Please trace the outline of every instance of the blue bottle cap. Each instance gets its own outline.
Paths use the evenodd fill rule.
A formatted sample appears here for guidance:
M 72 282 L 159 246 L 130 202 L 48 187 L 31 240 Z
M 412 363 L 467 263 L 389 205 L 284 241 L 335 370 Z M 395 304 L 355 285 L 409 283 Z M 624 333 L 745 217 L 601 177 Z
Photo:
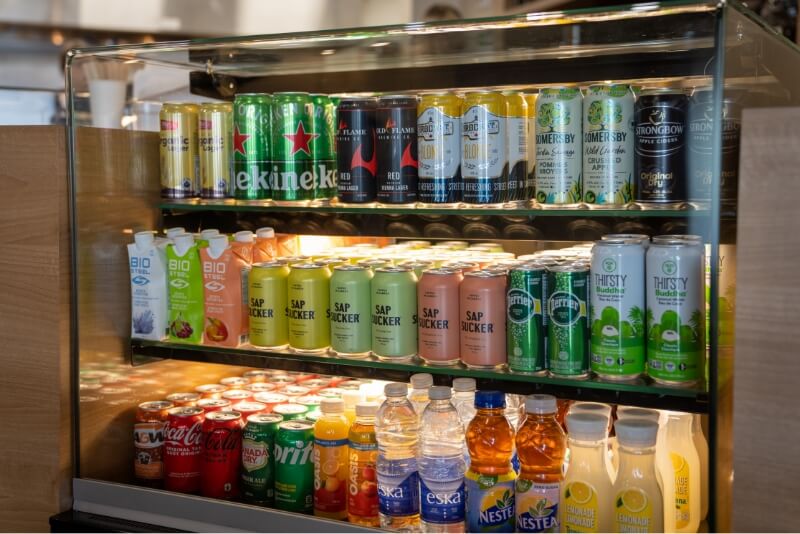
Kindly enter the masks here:
M 505 395 L 502 391 L 488 390 L 481 390 L 476 391 L 474 404 L 475 408 L 486 408 L 490 409 L 499 408 L 505 408 Z

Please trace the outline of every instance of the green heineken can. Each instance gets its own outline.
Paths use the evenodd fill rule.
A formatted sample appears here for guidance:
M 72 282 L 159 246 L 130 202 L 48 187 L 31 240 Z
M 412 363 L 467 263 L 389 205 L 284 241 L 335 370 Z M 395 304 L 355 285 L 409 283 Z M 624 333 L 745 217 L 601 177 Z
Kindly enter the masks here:
M 311 94 L 311 99 L 313 108 L 312 125 L 312 134 L 317 136 L 313 139 L 312 153 L 313 169 L 315 176 L 314 199 L 315 204 L 323 205 L 328 204 L 337 196 L 337 156 L 335 143 L 336 125 L 335 120 L 336 108 L 331 98 L 323 94 Z
M 565 264 L 551 267 L 548 278 L 548 361 L 550 374 L 556 377 L 583 379 L 589 377 L 589 340 L 588 317 L 589 270 L 586 266 L 573 264 Z
M 341 356 L 353 358 L 362 358 L 368 356 L 371 348 L 370 298 L 370 285 L 373 275 L 371 269 L 362 266 L 352 265 L 339 265 L 334 268 L 330 283 L 330 309 L 329 314 L 331 333 L 331 348 L 334 353 Z
M 309 514 L 313 513 L 314 467 L 313 460 L 313 452 L 314 444 L 312 423 L 305 421 L 286 421 L 279 424 L 274 449 L 275 473 L 275 484 L 274 507 L 280 510 Z
M 278 426 L 282 421 L 282 416 L 275 414 L 255 414 L 248 417 L 242 435 L 242 457 L 241 486 L 242 498 L 248 503 L 271 507 L 274 503 L 274 493 L 275 469 L 273 453 Z
M 417 277 L 409 267 L 381 267 L 374 270 L 375 274 L 371 282 L 372 328 L 372 352 L 378 359 L 401 361 L 413 359 L 417 352 Z
M 315 197 L 315 174 L 313 166 L 313 153 L 318 134 L 313 131 L 313 104 L 309 93 L 294 92 L 274 93 L 272 108 L 272 141 L 271 145 L 272 171 L 271 177 L 272 197 L 275 202 L 282 205 L 309 204 Z
M 271 170 L 270 152 L 271 132 L 271 109 L 272 97 L 268 94 L 258 93 L 236 94 L 234 101 L 233 122 L 233 140 L 234 174 L 231 189 L 232 196 L 236 199 L 247 200 L 262 200 L 271 198 L 270 174 Z
M 507 295 L 507 353 L 509 369 L 514 372 L 542 375 L 547 374 L 547 360 L 545 350 L 545 328 L 543 322 L 543 296 L 544 282 L 547 272 L 544 266 L 533 264 L 527 264 L 513 268 L 509 273 L 509 281 Z

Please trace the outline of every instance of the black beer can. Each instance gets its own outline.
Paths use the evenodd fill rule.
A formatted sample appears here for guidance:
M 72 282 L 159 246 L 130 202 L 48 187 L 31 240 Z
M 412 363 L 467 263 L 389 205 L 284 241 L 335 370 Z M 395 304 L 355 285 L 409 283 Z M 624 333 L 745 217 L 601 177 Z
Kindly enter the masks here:
M 634 107 L 635 149 L 635 171 L 637 179 L 636 202 L 656 207 L 673 207 L 680 204 L 686 200 L 687 149 L 687 127 L 688 96 L 679 90 L 662 89 L 644 90 L 638 98 Z
M 418 171 L 417 148 L 417 100 L 415 96 L 396 95 L 381 97 L 378 101 L 376 111 L 377 152 L 376 197 L 378 202 L 388 204 L 411 204 L 417 200 Z
M 342 98 L 338 107 L 338 124 L 336 136 L 338 170 L 338 200 L 343 203 L 369 203 L 375 201 L 377 164 L 375 118 L 375 98 Z

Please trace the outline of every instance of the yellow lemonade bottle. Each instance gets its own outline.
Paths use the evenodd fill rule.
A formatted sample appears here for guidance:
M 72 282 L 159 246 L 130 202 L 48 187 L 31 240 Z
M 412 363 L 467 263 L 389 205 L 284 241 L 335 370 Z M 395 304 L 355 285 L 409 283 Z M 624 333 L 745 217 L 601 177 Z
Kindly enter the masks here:
M 692 437 L 692 414 L 677 412 L 667 412 L 665 425 L 659 437 L 656 455 L 656 464 L 661 476 L 664 505 L 664 532 L 696 532 L 699 528 L 701 509 L 700 461 Z
M 613 515 L 612 532 L 663 532 L 664 526 L 663 518 L 664 514 L 663 499 L 656 476 L 655 461 L 655 449 L 658 431 L 658 423 L 650 419 L 630 417 L 616 421 L 615 427 L 619 445 L 619 469 L 613 489 Z
M 592 413 L 578 412 L 568 414 L 566 418 L 570 456 L 570 463 L 565 475 L 561 498 L 562 516 L 561 524 L 563 532 L 610 532 L 612 528 L 612 483 L 606 466 L 607 452 L 608 419 L 603 415 Z
M 347 520 L 347 483 L 349 474 L 348 457 L 348 443 L 349 425 L 344 415 L 344 404 L 341 399 L 324 398 L 320 406 L 322 415 L 314 425 L 314 515 L 332 519 Z
M 702 429 L 702 416 L 699 414 L 693 414 L 692 437 L 700 460 L 701 490 L 701 512 L 700 521 L 706 519 L 708 513 L 709 501 L 709 480 L 708 457 L 709 456 L 708 443 Z
M 375 433 L 375 420 L 379 405 L 374 402 L 359 402 L 355 408 L 356 417 L 354 424 L 350 427 L 348 444 L 349 450 L 349 468 L 347 505 L 348 519 L 349 523 L 373 527 L 380 527 L 376 463 L 377 464 L 378 449 Z
M 602 403 L 581 401 L 572 403 L 570 407 L 568 413 L 591 413 L 606 416 L 608 426 L 607 439 L 607 450 L 605 460 L 605 465 L 612 483 L 615 479 L 616 475 L 616 465 L 613 458 L 615 443 L 615 438 L 609 436 L 613 427 L 612 409 L 610 405 Z M 569 462 L 569 453 L 566 460 L 567 465 Z

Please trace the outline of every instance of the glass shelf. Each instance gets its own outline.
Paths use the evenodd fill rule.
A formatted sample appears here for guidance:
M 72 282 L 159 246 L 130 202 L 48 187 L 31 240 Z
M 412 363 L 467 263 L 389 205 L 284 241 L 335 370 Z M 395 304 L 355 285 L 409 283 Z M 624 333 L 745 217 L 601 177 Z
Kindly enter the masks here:
M 264 350 L 247 345 L 239 348 L 229 348 L 138 340 L 131 340 L 131 358 L 134 365 L 146 363 L 154 358 L 216 363 L 333 375 L 344 375 L 352 377 L 407 382 L 412 374 L 423 372 L 431 373 L 438 384 L 449 385 L 454 377 L 470 377 L 475 379 L 480 389 L 501 389 L 507 392 L 520 394 L 547 393 L 566 398 L 701 413 L 708 412 L 708 397 L 704 388 L 677 388 L 658 385 L 645 378 L 633 382 L 615 383 L 595 379 L 576 380 L 515 374 L 507 371 L 470 369 L 462 365 L 448 367 L 428 365 L 418 360 L 407 362 L 382 361 L 372 357 L 363 359 L 348 359 L 324 355 L 299 355 L 286 351 Z

